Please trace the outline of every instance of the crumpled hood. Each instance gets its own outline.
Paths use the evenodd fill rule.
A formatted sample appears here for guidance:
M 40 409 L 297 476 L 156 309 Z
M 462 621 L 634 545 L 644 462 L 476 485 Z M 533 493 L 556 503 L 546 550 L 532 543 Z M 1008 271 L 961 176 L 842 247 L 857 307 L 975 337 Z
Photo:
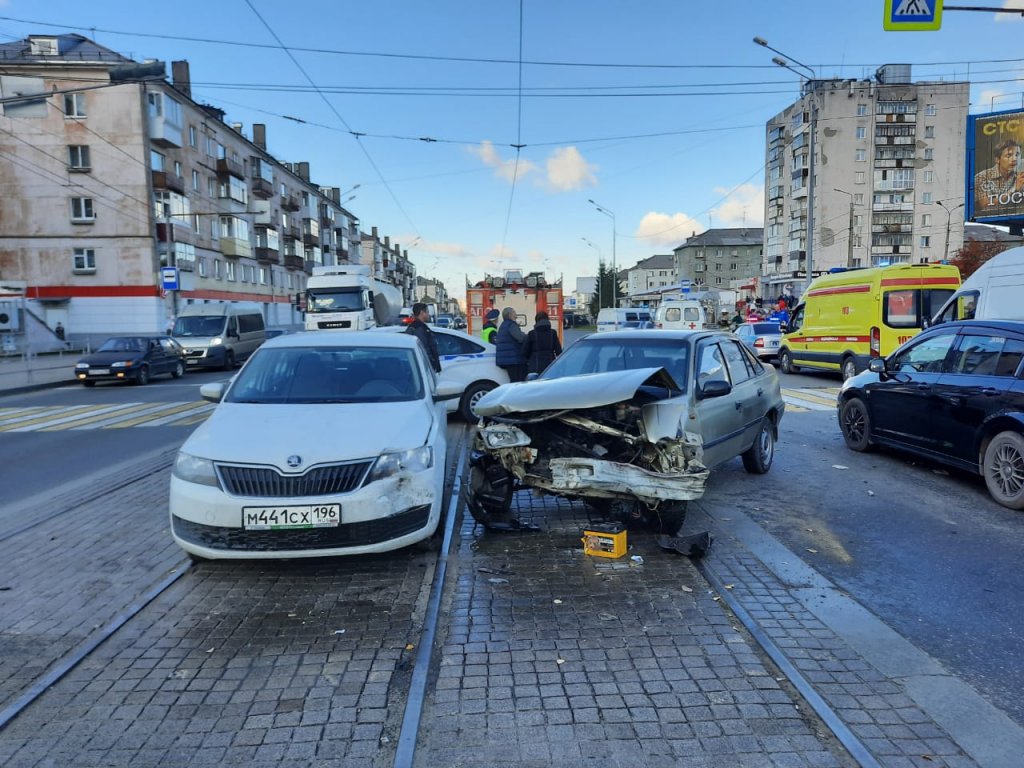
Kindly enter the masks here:
M 273 405 L 224 402 L 218 405 L 208 420 L 193 433 L 182 447 L 183 452 L 216 461 L 273 465 L 286 472 L 296 472 L 286 466 L 287 457 L 295 455 L 302 457 L 301 471 L 317 464 L 372 458 L 387 452 L 407 450 L 425 445 L 435 415 L 425 402 L 403 402 L 344 404 L 289 404 Z
M 658 386 L 670 386 L 672 378 L 661 368 L 648 368 L 572 376 L 547 380 L 542 379 L 526 382 L 501 385 L 484 396 L 476 405 L 477 414 L 484 416 L 537 411 L 588 409 L 616 403 L 633 398 L 640 387 L 646 383 Z

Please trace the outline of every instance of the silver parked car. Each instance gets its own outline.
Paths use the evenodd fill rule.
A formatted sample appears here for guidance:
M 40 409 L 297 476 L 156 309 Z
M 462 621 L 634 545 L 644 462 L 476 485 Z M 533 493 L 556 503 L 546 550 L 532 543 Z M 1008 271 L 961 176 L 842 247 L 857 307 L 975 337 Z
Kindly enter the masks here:
M 768 321 L 746 322 L 738 326 L 735 331 L 736 336 L 755 354 L 762 360 L 769 360 L 777 358 L 783 333 L 779 322 Z
M 528 487 L 555 495 L 582 499 L 611 517 L 642 518 L 664 533 L 675 534 L 682 525 L 688 500 L 702 497 L 708 468 L 741 456 L 747 471 L 764 474 L 772 465 L 778 426 L 785 410 L 777 374 L 748 350 L 734 334 L 718 331 L 633 330 L 593 334 L 573 344 L 535 380 L 500 386 L 480 399 L 475 410 L 482 418 L 475 440 L 468 494 L 469 507 L 476 521 L 493 528 L 518 528 L 519 522 L 511 516 L 512 495 L 517 488 Z

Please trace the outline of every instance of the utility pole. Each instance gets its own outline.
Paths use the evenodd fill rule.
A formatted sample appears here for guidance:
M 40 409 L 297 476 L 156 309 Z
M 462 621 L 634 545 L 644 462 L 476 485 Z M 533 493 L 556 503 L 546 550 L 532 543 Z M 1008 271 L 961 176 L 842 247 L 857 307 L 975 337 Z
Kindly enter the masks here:
M 943 208 L 947 215 L 947 221 L 945 235 L 944 253 L 943 260 L 944 262 L 948 262 L 949 258 L 949 243 L 951 224 L 951 216 L 953 212 L 965 206 L 963 202 L 953 208 L 949 208 L 941 201 L 935 201 L 935 204 Z
M 853 194 L 844 190 L 835 187 L 833 191 L 848 195 L 850 199 L 849 208 L 848 243 L 847 268 L 853 268 L 853 247 L 854 241 L 853 237 L 854 217 L 854 198 Z

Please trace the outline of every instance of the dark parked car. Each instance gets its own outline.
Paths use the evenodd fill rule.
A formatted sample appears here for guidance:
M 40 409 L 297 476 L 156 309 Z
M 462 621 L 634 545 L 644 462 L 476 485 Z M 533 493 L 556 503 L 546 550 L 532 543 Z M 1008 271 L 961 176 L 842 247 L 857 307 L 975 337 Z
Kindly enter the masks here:
M 868 370 L 844 382 L 838 401 L 840 427 L 848 448 L 864 452 L 877 445 L 903 449 L 983 476 L 992 498 L 1005 507 L 1024 510 L 1024 321 L 964 321 L 942 324 L 922 332 L 885 359 L 872 360 Z
M 75 366 L 75 377 L 87 387 L 94 386 L 97 381 L 130 381 L 142 385 L 147 384 L 153 375 L 168 374 L 175 378 L 182 376 L 186 370 L 184 349 L 174 339 L 166 336 L 120 336 L 107 339 L 92 353 L 82 358 Z

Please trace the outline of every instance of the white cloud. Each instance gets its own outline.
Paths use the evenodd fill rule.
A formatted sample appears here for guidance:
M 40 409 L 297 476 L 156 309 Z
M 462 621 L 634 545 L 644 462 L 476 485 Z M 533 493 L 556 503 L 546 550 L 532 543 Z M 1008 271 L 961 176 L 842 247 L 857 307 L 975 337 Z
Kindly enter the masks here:
M 702 232 L 705 228 L 695 219 L 684 213 L 669 214 L 651 211 L 644 215 L 635 233 L 636 237 L 648 240 L 654 244 L 667 245 L 677 245 L 693 234 Z
M 1023 16 L 1007 13 L 995 13 L 995 22 L 1003 22 L 1018 21 L 1022 20 Z M 1004 0 L 1002 7 L 1006 9 L 1010 9 L 1024 11 L 1024 0 Z
M 477 147 L 470 147 L 468 151 L 478 156 L 486 166 L 495 168 L 495 175 L 511 183 L 516 177 L 520 180 L 529 174 L 537 170 L 537 165 L 520 157 L 517 168 L 515 158 L 506 159 L 501 157 L 491 141 L 484 141 Z
M 547 177 L 547 184 L 556 191 L 568 191 L 580 189 L 586 186 L 596 186 L 596 178 L 594 174 L 599 167 L 586 161 L 576 148 L 571 146 L 554 150 L 546 161 Z
M 760 227 L 763 221 L 764 207 L 764 190 L 763 186 L 752 184 L 743 184 L 737 188 L 717 207 L 711 210 L 714 226 L 719 227 L 738 227 L 743 226 Z M 726 194 L 730 192 L 729 188 L 715 187 L 714 192 L 720 195 Z

